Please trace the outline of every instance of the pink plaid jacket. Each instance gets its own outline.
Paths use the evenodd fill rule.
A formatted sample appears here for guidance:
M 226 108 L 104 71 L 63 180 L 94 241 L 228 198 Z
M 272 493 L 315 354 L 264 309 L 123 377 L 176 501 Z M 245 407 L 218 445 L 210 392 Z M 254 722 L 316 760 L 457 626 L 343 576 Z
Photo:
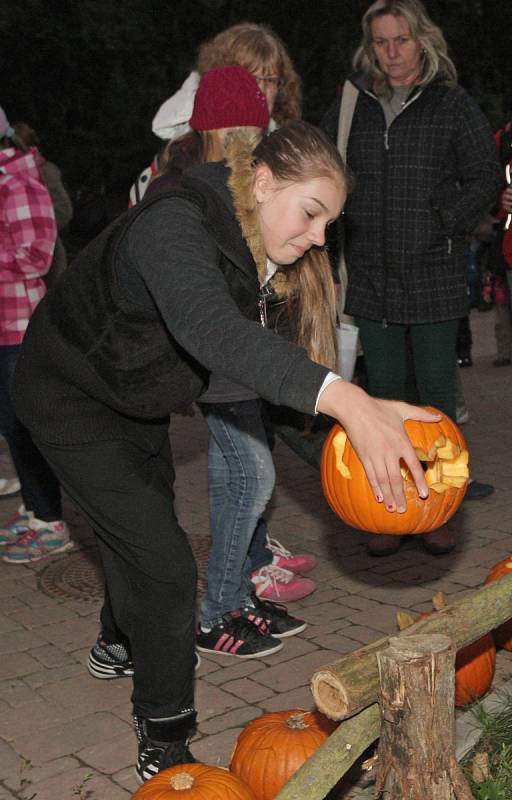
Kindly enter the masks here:
M 42 183 L 38 165 L 40 157 L 35 147 L 25 154 L 13 148 L 0 150 L 0 345 L 15 345 L 21 343 L 31 315 L 46 291 L 42 277 L 50 267 L 57 233 L 51 199 L 46 189 Z

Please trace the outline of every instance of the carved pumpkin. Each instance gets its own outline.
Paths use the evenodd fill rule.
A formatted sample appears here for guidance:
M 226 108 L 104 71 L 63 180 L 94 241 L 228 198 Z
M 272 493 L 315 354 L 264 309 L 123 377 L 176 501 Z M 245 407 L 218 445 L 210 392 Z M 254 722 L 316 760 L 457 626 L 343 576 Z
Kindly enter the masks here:
M 307 712 L 300 710 L 288 710 L 265 714 L 249 723 L 239 736 L 231 761 L 230 769 L 252 788 L 257 800 L 273 800 L 290 778 L 328 737 L 338 724 L 326 718 L 319 712 Z
M 497 627 L 493 632 L 494 639 L 497 646 L 512 652 L 512 619 Z M 512 556 L 497 563 L 493 568 L 485 580 L 484 586 L 506 575 L 512 574 Z
M 389 513 L 382 504 L 376 501 L 363 467 L 350 442 L 344 429 L 338 425 L 333 426 L 325 442 L 322 453 L 321 476 L 324 494 L 331 508 L 340 518 L 353 527 L 370 532 L 401 535 L 423 533 L 437 529 L 449 520 L 459 507 L 464 497 L 469 476 L 467 447 L 463 437 L 455 423 L 444 414 L 439 422 L 427 423 L 410 420 L 405 421 L 405 428 L 418 457 L 424 463 L 426 480 L 430 490 L 428 498 L 421 500 L 407 468 L 402 468 L 407 508 L 404 513 Z M 437 413 L 437 409 L 428 408 Z
M 132 796 L 132 800 L 179 800 L 180 795 L 185 800 L 256 800 L 253 792 L 241 779 L 222 768 L 209 766 L 199 763 L 193 763 L 176 766 L 163 770 L 141 786 Z
M 464 706 L 472 703 L 484 695 L 490 689 L 494 675 L 496 662 L 496 648 L 491 634 L 485 634 L 481 638 L 457 651 L 455 665 L 455 706 Z M 397 617 L 398 625 L 401 630 L 441 610 L 445 607 L 444 595 L 440 592 L 433 597 L 434 611 L 427 612 L 414 619 L 407 612 L 398 612 Z

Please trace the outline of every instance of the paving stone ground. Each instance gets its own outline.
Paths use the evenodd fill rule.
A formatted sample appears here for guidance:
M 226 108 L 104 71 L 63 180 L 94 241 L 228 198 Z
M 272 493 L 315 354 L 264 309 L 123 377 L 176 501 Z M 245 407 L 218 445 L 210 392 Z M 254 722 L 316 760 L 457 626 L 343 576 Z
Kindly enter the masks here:
M 471 420 L 463 429 L 469 443 L 474 477 L 495 484 L 495 494 L 486 500 L 464 503 L 451 524 L 459 543 L 453 554 L 436 558 L 422 550 L 419 540 L 411 536 L 394 558 L 372 559 L 365 554 L 367 535 L 349 529 L 331 513 L 323 497 L 317 473 L 279 442 L 275 453 L 278 481 L 269 516 L 271 533 L 292 550 L 316 552 L 319 561 L 313 575 L 319 586 L 314 594 L 289 608 L 308 621 L 305 632 L 287 641 L 281 652 L 262 660 L 237 661 L 220 656 L 203 657 L 196 684 L 199 730 L 193 745 L 194 756 L 210 764 L 227 765 L 235 740 L 245 724 L 263 711 L 313 706 L 308 684 L 312 671 L 342 654 L 395 631 L 395 614 L 400 608 L 417 614 L 429 608 L 432 595 L 442 589 L 450 602 L 479 586 L 492 565 L 512 551 L 512 429 L 510 423 L 512 403 L 512 368 L 493 369 L 494 347 L 493 314 L 473 312 L 474 366 L 461 372 Z M 101 682 L 90 677 L 83 664 L 98 632 L 98 600 L 58 600 L 41 591 L 39 577 L 47 562 L 29 566 L 13 566 L 0 562 L 0 799 L 66 800 L 75 797 L 90 800 L 123 800 L 137 788 L 133 772 L 136 750 L 130 719 L 130 681 L 124 680 Z M 203 420 L 175 417 L 171 428 L 177 468 L 176 494 L 180 520 L 191 537 L 208 532 L 205 448 L 207 437 Z M 68 501 L 65 510 L 78 548 L 92 543 L 91 532 Z M 512 654 L 499 653 L 496 686 L 512 675 Z M 0 513 L 5 519 L 16 510 L 20 498 L 0 499 Z M 0 453 L 0 476 L 14 474 L 4 445 Z

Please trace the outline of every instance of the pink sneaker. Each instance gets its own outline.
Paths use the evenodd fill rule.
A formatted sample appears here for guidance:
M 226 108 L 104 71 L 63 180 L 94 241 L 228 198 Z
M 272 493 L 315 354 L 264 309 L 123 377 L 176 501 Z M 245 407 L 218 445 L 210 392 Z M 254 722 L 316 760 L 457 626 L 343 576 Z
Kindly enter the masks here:
M 311 594 L 316 588 L 316 583 L 311 579 L 296 576 L 290 571 L 271 564 L 263 567 L 252 573 L 251 579 L 255 587 L 256 595 L 263 600 L 268 600 L 282 602 L 290 602 L 301 599 Z
M 272 564 L 295 573 L 306 573 L 313 569 L 317 564 L 317 560 L 315 556 L 307 553 L 292 555 L 292 553 L 283 547 L 283 546 L 278 540 L 268 537 L 266 546 L 273 552 L 273 559 Z

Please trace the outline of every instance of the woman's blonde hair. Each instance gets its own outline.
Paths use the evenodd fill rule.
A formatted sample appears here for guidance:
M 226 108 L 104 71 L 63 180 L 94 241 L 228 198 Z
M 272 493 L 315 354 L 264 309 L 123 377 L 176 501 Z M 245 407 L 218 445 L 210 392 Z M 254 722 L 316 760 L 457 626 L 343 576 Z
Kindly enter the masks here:
M 243 66 L 250 71 L 261 70 L 263 77 L 277 73 L 281 83 L 276 99 L 272 116 L 280 126 L 301 117 L 301 87 L 299 78 L 283 43 L 276 33 L 267 25 L 243 22 L 221 32 L 212 39 L 202 44 L 199 50 L 196 67 L 200 75 L 215 67 L 236 64 Z
M 402 16 L 408 24 L 412 38 L 418 41 L 422 49 L 421 69 L 418 83 L 429 83 L 438 73 L 442 73 L 446 83 L 451 86 L 457 84 L 457 74 L 455 66 L 448 55 L 447 43 L 440 28 L 434 24 L 420 0 L 377 0 L 368 9 L 362 19 L 363 38 L 353 57 L 353 68 L 362 71 L 367 77 L 376 94 L 382 96 L 388 89 L 387 77 L 380 68 L 373 51 L 372 22 L 377 18 L 385 15 Z
M 337 357 L 335 328 L 336 322 L 336 301 L 334 281 L 328 256 L 323 248 L 313 247 L 293 264 L 285 268 L 289 313 L 296 317 L 296 343 L 305 348 L 311 359 L 332 369 L 336 368 Z M 352 179 L 337 149 L 321 130 L 305 122 L 295 122 L 277 130 L 260 141 L 253 152 L 253 165 L 264 163 L 269 167 L 275 180 L 279 182 L 303 182 L 322 176 L 339 183 L 340 191 L 347 192 L 351 189 Z

